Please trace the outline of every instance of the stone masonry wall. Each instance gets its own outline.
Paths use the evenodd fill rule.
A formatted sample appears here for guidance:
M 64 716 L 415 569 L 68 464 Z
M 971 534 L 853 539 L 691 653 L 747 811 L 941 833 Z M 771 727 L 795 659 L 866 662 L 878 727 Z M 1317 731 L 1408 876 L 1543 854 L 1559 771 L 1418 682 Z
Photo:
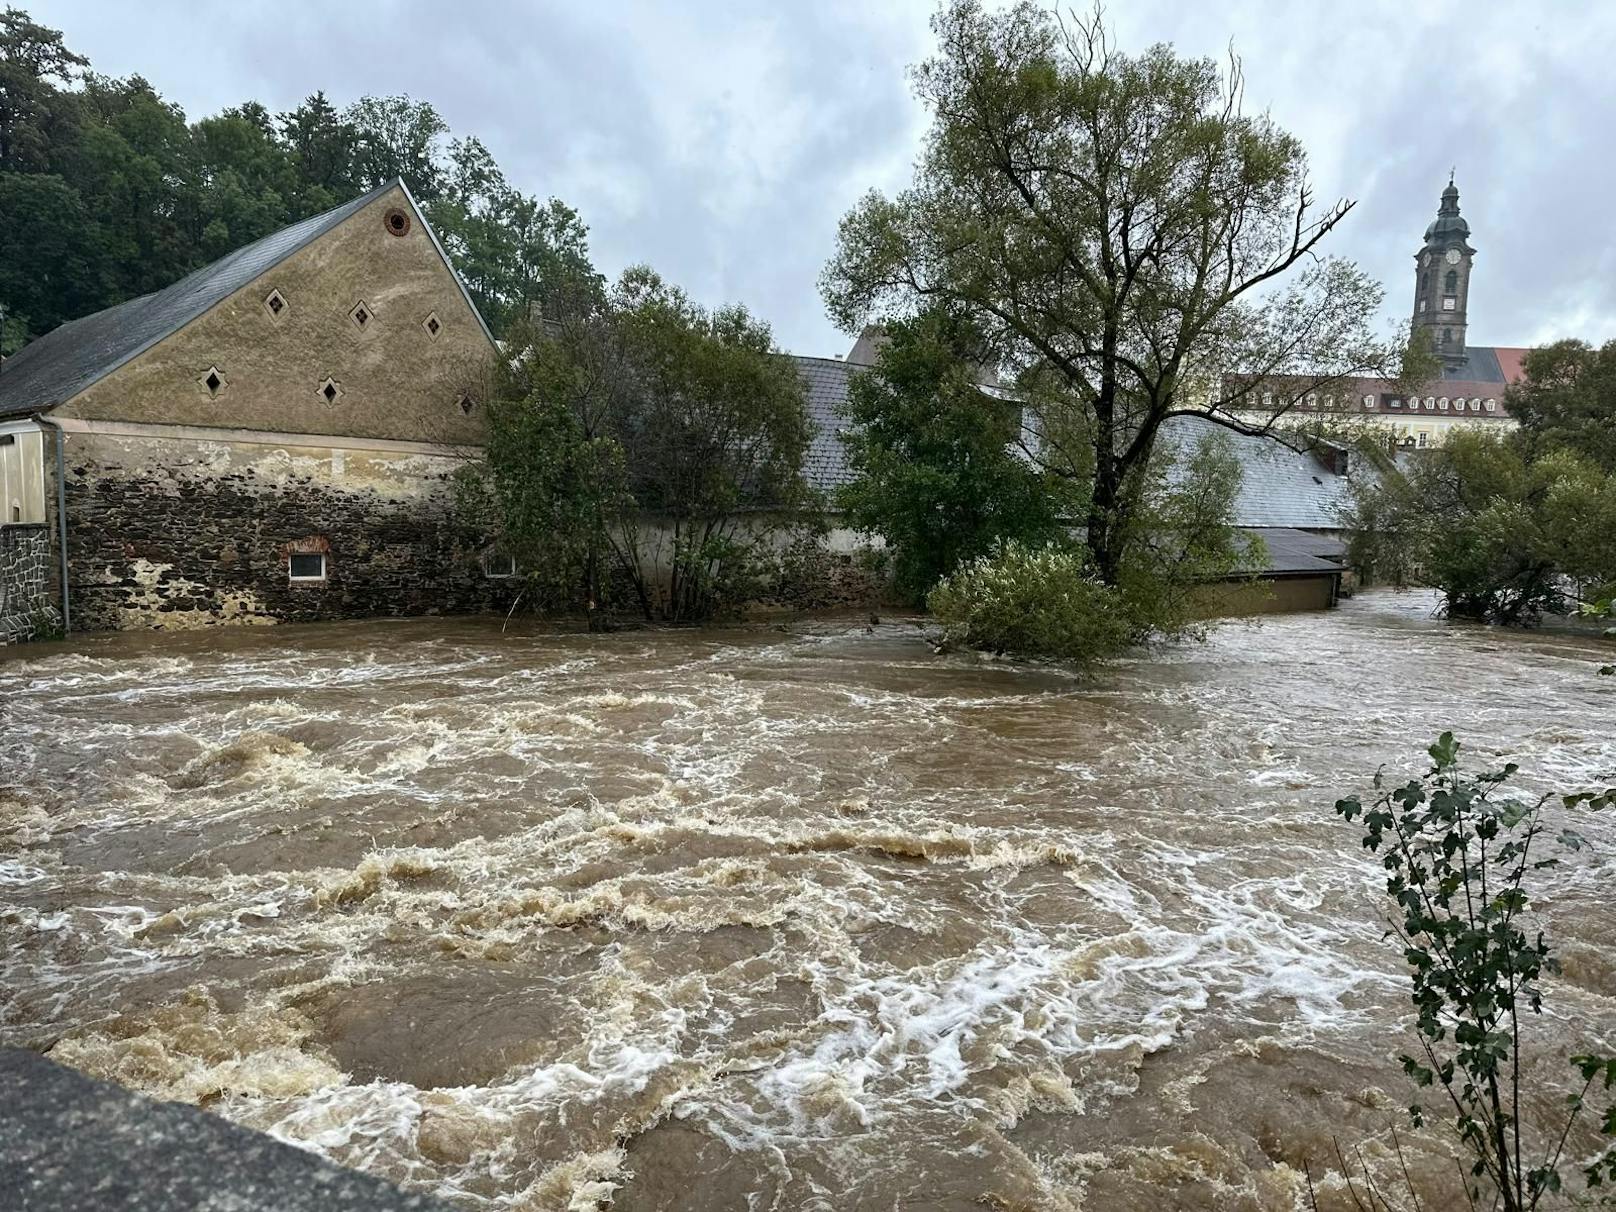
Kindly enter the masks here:
M 0 525 L 0 646 L 26 641 L 45 631 L 55 630 L 58 620 L 50 595 L 52 552 L 48 527 L 41 525 Z
M 319 470 L 330 465 L 319 460 L 218 455 L 173 463 L 144 457 L 120 459 L 118 447 L 70 442 L 67 484 L 69 574 L 75 630 L 189 628 L 228 623 L 261 623 L 472 612 L 505 608 L 515 591 L 511 583 L 485 577 L 477 538 L 456 523 L 448 465 L 416 457 L 404 475 L 339 477 Z M 287 557 L 293 552 L 324 552 L 328 578 L 322 583 L 291 582 Z

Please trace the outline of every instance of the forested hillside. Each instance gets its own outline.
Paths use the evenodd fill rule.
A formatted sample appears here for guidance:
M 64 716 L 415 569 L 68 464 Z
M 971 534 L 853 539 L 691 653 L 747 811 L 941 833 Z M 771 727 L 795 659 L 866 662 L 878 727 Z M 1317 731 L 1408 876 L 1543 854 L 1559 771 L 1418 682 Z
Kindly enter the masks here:
M 275 113 L 253 100 L 193 121 L 137 74 L 120 79 L 98 73 L 66 44 L 61 33 L 36 24 L 20 9 L 0 12 L 0 351 L 9 352 L 61 323 L 161 287 L 241 245 L 400 175 L 424 208 L 496 334 L 541 295 L 559 265 L 587 269 L 586 231 L 575 212 L 554 198 L 542 201 L 514 188 L 475 135 L 454 135 L 430 102 L 406 97 L 364 97 L 340 109 L 318 91 L 293 110 Z

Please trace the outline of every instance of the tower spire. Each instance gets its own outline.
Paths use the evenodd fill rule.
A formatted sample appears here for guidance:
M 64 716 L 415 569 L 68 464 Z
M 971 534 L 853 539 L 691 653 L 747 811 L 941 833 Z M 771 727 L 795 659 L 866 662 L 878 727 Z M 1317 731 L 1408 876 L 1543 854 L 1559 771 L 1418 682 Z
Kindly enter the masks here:
M 1466 343 L 1468 288 L 1475 249 L 1469 245 L 1470 228 L 1460 213 L 1455 165 L 1442 192 L 1436 218 L 1425 230 L 1423 244 L 1416 256 L 1416 283 L 1413 317 L 1414 332 L 1423 333 L 1441 360 L 1448 378 L 1462 373 L 1467 362 Z

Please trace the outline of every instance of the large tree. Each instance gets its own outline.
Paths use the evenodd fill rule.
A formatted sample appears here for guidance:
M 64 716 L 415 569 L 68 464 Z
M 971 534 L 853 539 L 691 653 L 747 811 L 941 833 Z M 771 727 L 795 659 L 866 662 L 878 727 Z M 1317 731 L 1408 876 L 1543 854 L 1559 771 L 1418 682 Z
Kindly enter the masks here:
M 594 625 L 616 589 L 635 598 L 645 617 L 690 623 L 745 599 L 772 569 L 775 540 L 802 522 L 811 500 L 800 469 L 808 435 L 803 385 L 792 362 L 778 354 L 768 328 L 737 305 L 709 312 L 645 267 L 633 267 L 608 289 L 591 271 L 552 278 L 545 319 L 518 323 L 489 402 L 487 458 L 460 475 L 462 498 L 494 539 L 520 559 L 540 606 L 586 608 Z
M 627 550 L 667 570 L 664 613 L 673 621 L 696 621 L 752 593 L 748 583 L 768 561 L 776 533 L 795 528 L 809 511 L 812 497 L 803 477 L 803 458 L 810 436 L 803 383 L 794 363 L 779 353 L 768 325 L 737 304 L 708 310 L 648 269 L 630 269 L 618 287 L 621 317 L 633 354 L 638 396 L 623 433 L 632 494 L 665 543 L 633 541 Z M 656 572 L 636 566 L 635 577 L 641 585 Z
M 882 536 L 893 555 L 896 588 L 920 602 L 936 582 L 962 562 L 986 554 L 999 540 L 1016 540 L 1036 546 L 1060 537 L 1071 504 L 1050 488 L 1050 477 L 1019 454 L 1014 444 L 1021 411 L 1000 392 L 981 384 L 980 340 L 972 324 L 934 308 L 911 320 L 887 326 L 876 366 L 852 376 L 843 415 L 849 426 L 843 439 L 854 479 L 837 491 L 836 501 L 850 527 Z
M 1563 340 L 1528 352 L 1524 359 L 1524 378 L 1506 391 L 1506 404 L 1520 424 L 1529 446 L 1540 454 L 1556 448 L 1569 449 L 1601 466 L 1607 473 L 1616 473 L 1616 340 L 1596 349 L 1581 340 Z
M 52 150 L 71 128 L 74 108 L 61 91 L 77 79 L 89 61 L 65 48 L 61 33 L 32 22 L 24 11 L 9 6 L 0 12 L 0 171 L 45 172 L 54 168 Z
M 1029 451 L 1054 473 L 1089 479 L 1085 536 L 1096 572 L 1109 584 L 1119 583 L 1161 425 L 1175 415 L 1197 412 L 1238 430 L 1264 429 L 1274 418 L 1254 423 L 1235 414 L 1254 405 L 1256 384 L 1282 375 L 1297 388 L 1282 398 L 1291 402 L 1350 376 L 1393 367 L 1399 342 L 1377 340 L 1370 327 L 1381 290 L 1348 262 L 1320 256 L 1322 243 L 1352 209 L 1350 201 L 1316 207 L 1301 145 L 1266 116 L 1243 113 L 1239 66 L 1179 57 L 1163 45 L 1132 58 L 1112 47 L 1098 18 L 1066 20 L 1028 2 L 990 13 L 976 0 L 954 0 L 933 19 L 939 52 L 913 71 L 914 86 L 933 118 L 911 185 L 893 198 L 871 193 L 845 219 L 821 285 L 832 315 L 848 329 L 937 303 L 959 309 L 980 327 L 1006 370 L 1035 391 L 1044 430 Z

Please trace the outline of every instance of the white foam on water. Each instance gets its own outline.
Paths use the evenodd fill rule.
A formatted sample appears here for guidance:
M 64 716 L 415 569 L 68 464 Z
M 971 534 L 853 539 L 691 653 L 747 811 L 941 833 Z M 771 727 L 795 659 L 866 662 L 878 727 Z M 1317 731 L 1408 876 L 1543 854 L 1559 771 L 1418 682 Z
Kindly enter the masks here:
M 909 630 L 830 626 L 819 633 L 592 637 L 438 636 L 421 627 L 334 646 L 313 669 L 293 630 L 211 656 L 56 656 L 0 665 L 0 687 L 25 750 L 16 792 L 0 786 L 0 925 L 19 944 L 0 972 L 22 996 L 0 1006 L 0 1028 L 64 1037 L 65 1052 L 133 1083 L 159 1082 L 302 1146 L 480 1207 L 584 1208 L 633 1181 L 635 1138 L 673 1123 L 742 1152 L 773 1193 L 729 1191 L 738 1206 L 883 1206 L 882 1171 L 956 1161 L 1010 1187 L 1045 1174 L 1020 1207 L 1071 1207 L 1095 1161 L 1021 1158 L 1002 1134 L 1016 1125 L 1139 1098 L 1145 1057 L 1174 1074 L 1153 1131 L 1194 1100 L 1211 1050 L 1243 1041 L 1378 1056 L 1406 1013 L 1406 984 L 1373 913 L 1384 876 L 1329 807 L 1382 764 L 1414 771 L 1435 732 L 1458 723 L 1477 757 L 1520 760 L 1531 788 L 1574 784 L 1616 771 L 1609 679 L 1588 676 L 1590 644 L 1443 628 L 1411 600 L 1359 601 L 1340 612 L 1226 630 L 1083 679 L 1008 662 L 933 656 Z M 342 1008 L 382 1012 L 418 987 L 448 1027 L 423 1036 L 459 1085 L 356 1079 L 334 1060 Z M 1616 1025 L 1595 911 L 1616 872 L 1616 825 L 1585 822 L 1595 849 L 1560 870 L 1547 918 L 1576 934 L 1581 1018 Z M 268 1018 L 168 1022 L 166 1004 L 191 982 Z M 511 1064 L 490 1075 L 480 1035 L 531 1009 L 558 1034 L 516 1040 Z M 1163 1145 L 1160 1156 L 1104 1151 L 1102 1163 L 1180 1175 L 1192 1162 Z M 1255 1195 L 1247 1162 L 1223 1161 L 1215 1179 L 1231 1204 Z

